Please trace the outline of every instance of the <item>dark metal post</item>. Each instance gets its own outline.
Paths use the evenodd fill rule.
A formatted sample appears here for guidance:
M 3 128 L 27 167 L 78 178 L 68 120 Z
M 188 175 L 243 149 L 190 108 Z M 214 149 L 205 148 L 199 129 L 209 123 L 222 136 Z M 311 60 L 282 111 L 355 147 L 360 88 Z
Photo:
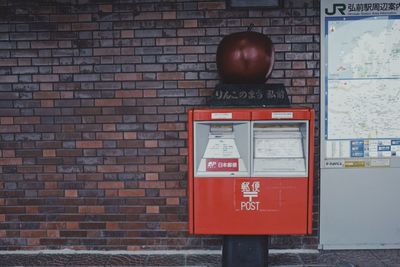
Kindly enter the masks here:
M 235 236 L 224 236 L 223 242 L 222 259 L 222 267 L 268 267 L 268 236 L 243 236 L 237 235 Z

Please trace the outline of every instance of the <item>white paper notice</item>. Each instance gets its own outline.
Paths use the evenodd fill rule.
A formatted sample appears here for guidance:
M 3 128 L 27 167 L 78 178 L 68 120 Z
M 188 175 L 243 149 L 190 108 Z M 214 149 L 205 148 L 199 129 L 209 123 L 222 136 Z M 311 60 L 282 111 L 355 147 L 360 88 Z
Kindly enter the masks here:
M 293 138 L 289 139 L 255 139 L 255 158 L 290 158 L 303 157 L 303 151 L 301 139 L 296 139 Z
M 351 150 L 350 141 L 326 141 L 326 158 L 349 158 L 351 154 Z
M 209 139 L 204 156 L 202 157 L 205 158 L 240 158 L 240 156 L 237 147 L 233 138 L 211 138 L 213 139 Z
M 282 159 L 256 159 L 254 162 L 254 170 L 257 172 L 305 172 L 306 168 L 305 167 L 305 162 L 304 158 L 286 158 Z

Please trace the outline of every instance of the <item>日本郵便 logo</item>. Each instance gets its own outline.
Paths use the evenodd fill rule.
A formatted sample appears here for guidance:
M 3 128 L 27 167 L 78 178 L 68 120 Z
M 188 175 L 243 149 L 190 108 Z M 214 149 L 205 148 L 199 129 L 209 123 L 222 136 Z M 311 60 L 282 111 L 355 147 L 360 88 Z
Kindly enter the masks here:
M 345 15 L 346 5 L 344 4 L 338 4 L 336 3 L 332 5 L 332 10 L 330 10 L 327 8 L 325 8 L 325 14 L 328 15 L 333 15 L 337 14 L 338 11 L 341 15 Z

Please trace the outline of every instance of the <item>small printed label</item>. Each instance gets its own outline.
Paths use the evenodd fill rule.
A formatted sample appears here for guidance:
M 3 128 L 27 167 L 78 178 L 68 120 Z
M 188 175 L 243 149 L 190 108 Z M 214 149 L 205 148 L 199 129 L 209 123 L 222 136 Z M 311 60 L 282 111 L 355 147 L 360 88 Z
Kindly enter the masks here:
M 400 140 L 391 140 L 391 145 L 400 145 Z
M 379 145 L 378 147 L 378 151 L 391 151 L 391 146 L 389 145 Z
M 353 140 L 355 141 L 351 141 L 351 157 L 364 157 L 364 141 L 362 140 Z
M 210 158 L 206 159 L 206 171 L 209 172 L 220 172 L 224 171 L 227 172 L 232 171 L 236 172 L 239 171 L 239 163 L 237 158 Z
M 345 166 L 344 161 L 345 160 L 325 160 L 325 167 L 328 168 L 343 168 Z
M 371 159 L 370 164 L 371 167 L 389 167 L 390 165 L 390 159 Z
M 232 113 L 212 113 L 211 115 L 211 119 L 232 119 Z
M 292 119 L 293 117 L 293 112 L 272 112 L 272 119 Z
M 348 168 L 362 168 L 366 167 L 366 162 L 364 161 L 345 161 L 345 167 Z

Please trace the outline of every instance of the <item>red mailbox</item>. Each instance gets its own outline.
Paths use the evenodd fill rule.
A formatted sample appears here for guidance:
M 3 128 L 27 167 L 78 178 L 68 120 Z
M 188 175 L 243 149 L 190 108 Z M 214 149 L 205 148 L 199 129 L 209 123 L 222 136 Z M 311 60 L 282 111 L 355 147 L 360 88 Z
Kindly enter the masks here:
M 190 233 L 195 234 L 250 235 L 310 234 L 312 230 L 312 209 L 314 125 L 314 113 L 312 109 L 304 108 L 222 108 L 210 109 L 194 109 L 189 111 L 188 124 L 189 160 L 188 164 L 189 228 Z

